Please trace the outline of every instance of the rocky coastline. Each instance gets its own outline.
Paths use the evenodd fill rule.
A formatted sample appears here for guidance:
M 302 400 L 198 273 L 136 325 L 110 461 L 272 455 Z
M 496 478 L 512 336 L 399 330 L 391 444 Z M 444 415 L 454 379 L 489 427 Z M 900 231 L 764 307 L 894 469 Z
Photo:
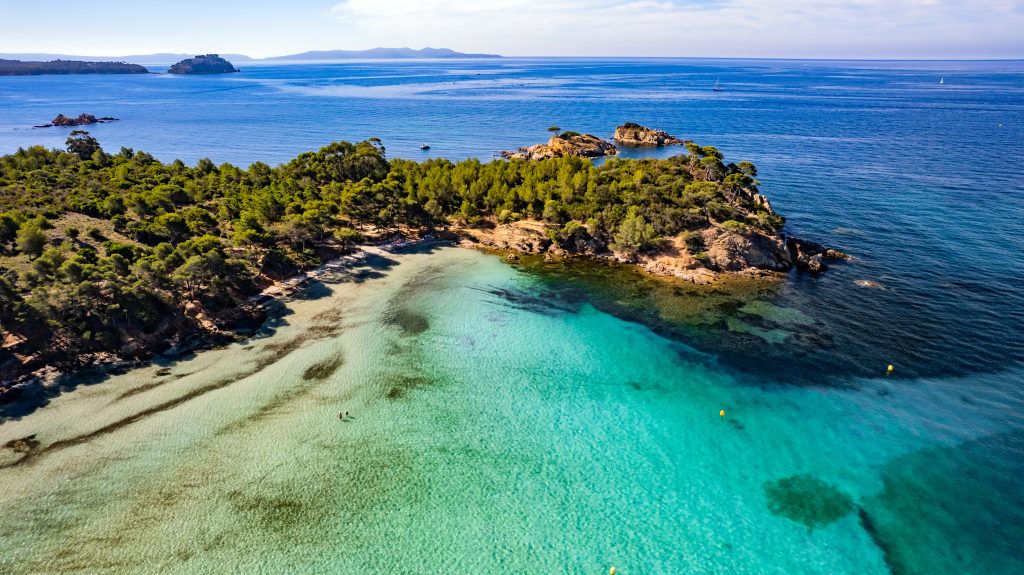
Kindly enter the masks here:
M 614 133 L 614 140 L 621 145 L 632 147 L 658 147 L 670 145 L 684 145 L 686 142 L 662 130 L 652 129 L 633 122 L 628 122 L 617 127 Z
M 618 155 L 618 147 L 593 135 L 573 132 L 565 132 L 552 136 L 546 144 L 538 144 L 521 148 L 516 151 L 502 151 L 501 156 L 506 159 L 539 160 L 569 156 L 588 158 L 593 158 Z
M 847 254 L 816 243 L 785 236 L 775 236 L 755 231 L 740 233 L 716 226 L 663 240 L 657 248 L 641 254 L 625 253 L 592 238 L 584 238 L 572 244 L 560 244 L 551 238 L 550 226 L 535 220 L 524 220 L 505 224 L 489 222 L 473 227 L 453 226 L 450 231 L 461 246 L 503 252 L 511 261 L 523 254 L 543 255 L 547 261 L 562 258 L 580 257 L 634 266 L 651 275 L 672 277 L 696 284 L 711 284 L 729 275 L 736 274 L 754 277 L 778 277 L 794 269 L 818 273 L 825 271 L 829 263 L 850 258 Z
M 81 354 L 58 358 L 52 357 L 23 358 L 20 374 L 0 381 L 0 404 L 13 402 L 33 389 L 52 387 L 65 374 L 88 371 L 115 373 L 145 365 L 158 355 L 177 356 L 225 345 L 248 337 L 262 325 L 274 303 L 302 289 L 329 270 L 346 265 L 368 250 L 378 251 L 424 243 L 449 242 L 460 247 L 501 253 L 511 262 L 526 254 L 543 255 L 546 263 L 576 257 L 618 265 L 629 265 L 653 276 L 674 278 L 700 285 L 708 285 L 733 275 L 763 278 L 779 278 L 793 268 L 818 273 L 827 269 L 827 262 L 850 258 L 846 254 L 819 244 L 791 237 L 773 237 L 763 233 L 739 234 L 714 225 L 700 232 L 700 240 L 706 248 L 703 253 L 694 251 L 693 237 L 678 237 L 665 240 L 659 248 L 648 253 L 632 255 L 617 251 L 593 238 L 584 238 L 572 245 L 558 244 L 552 239 L 549 225 L 537 220 L 522 220 L 505 224 L 487 221 L 471 226 L 456 224 L 443 229 L 417 230 L 406 229 L 374 230 L 368 234 L 376 240 L 336 258 L 311 271 L 293 270 L 286 275 L 266 279 L 266 288 L 225 313 L 213 315 L 186 301 L 184 318 L 166 322 L 160 330 L 136 341 L 116 353 L 105 352 Z

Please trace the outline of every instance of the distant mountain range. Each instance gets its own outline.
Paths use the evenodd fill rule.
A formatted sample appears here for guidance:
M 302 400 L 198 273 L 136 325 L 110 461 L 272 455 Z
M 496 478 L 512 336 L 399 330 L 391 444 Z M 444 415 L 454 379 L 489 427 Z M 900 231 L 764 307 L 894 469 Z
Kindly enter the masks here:
M 459 58 L 496 58 L 501 56 L 490 54 L 473 54 L 457 52 L 446 48 L 426 48 L 419 50 L 408 48 L 374 48 L 367 50 L 345 50 L 313 51 L 296 54 L 266 58 L 265 60 L 283 61 L 288 60 L 332 60 L 355 59 L 436 59 Z M 71 60 L 89 62 L 122 62 L 138 64 L 169 64 L 193 57 L 196 54 L 163 53 L 109 57 L 38 53 L 8 53 L 0 55 L 0 59 L 27 61 Z M 221 54 L 220 56 L 232 62 L 241 62 L 258 60 L 242 54 Z
M 445 48 L 425 48 L 418 50 L 407 48 L 383 48 L 379 47 L 367 50 L 346 50 L 312 51 L 290 55 L 267 58 L 267 60 L 328 60 L 351 59 L 432 59 L 455 58 L 496 58 L 501 56 L 492 54 L 475 54 L 458 52 Z

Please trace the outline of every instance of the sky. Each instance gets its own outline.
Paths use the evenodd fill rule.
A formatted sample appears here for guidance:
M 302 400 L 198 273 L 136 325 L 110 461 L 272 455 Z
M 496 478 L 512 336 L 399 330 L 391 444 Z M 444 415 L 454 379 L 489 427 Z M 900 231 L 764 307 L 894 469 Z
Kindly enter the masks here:
M 141 0 L 0 0 L 0 53 L 42 52 L 94 56 L 119 56 L 163 52 L 186 53 L 239 53 L 259 58 L 315 50 L 385 47 L 445 47 L 465 52 L 494 53 L 509 56 L 632 56 L 949 59 L 1024 58 L 1024 0 L 284 0 L 167 0 L 156 2 Z

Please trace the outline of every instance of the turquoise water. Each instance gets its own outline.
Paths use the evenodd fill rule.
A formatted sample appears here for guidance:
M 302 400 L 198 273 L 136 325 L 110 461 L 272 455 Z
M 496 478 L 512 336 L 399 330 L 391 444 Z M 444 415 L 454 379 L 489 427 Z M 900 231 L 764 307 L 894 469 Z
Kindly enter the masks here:
M 604 573 L 613 565 L 622 573 L 1013 573 L 1021 568 L 1021 424 L 991 416 L 990 403 L 1020 410 L 1024 397 L 994 391 L 996 378 L 1020 378 L 1020 371 L 960 379 L 858 381 L 858 389 L 763 385 L 717 363 L 715 357 L 594 308 L 589 297 L 553 298 L 552 279 L 514 269 L 493 256 L 448 247 L 431 253 L 393 254 L 372 280 L 317 285 L 252 341 L 135 371 L 64 393 L 32 415 L 0 425 L 0 442 L 33 434 L 40 443 L 29 456 L 0 451 L 1 494 L 0 569 L 10 573 L 211 573 L 228 571 L 275 573 L 555 572 Z M 756 303 L 761 313 L 807 319 Z
M 0 471 L 0 573 L 248 572 L 414 573 L 446 570 L 605 573 L 613 563 L 621 573 L 1016 573 L 1024 571 L 1019 542 L 1024 540 L 1024 259 L 1024 188 L 1018 169 L 1024 154 L 1024 62 L 865 62 L 509 59 L 465 62 L 364 62 L 245 66 L 241 75 L 0 78 L 0 153 L 35 144 L 62 146 L 67 131 L 29 128 L 56 115 L 88 112 L 122 119 L 90 128 L 109 151 L 125 145 L 170 159 L 277 163 L 333 140 L 381 136 L 391 157 L 478 157 L 543 140 L 550 124 L 603 135 L 629 119 L 720 147 L 730 160 L 749 159 L 792 234 L 832 244 L 856 256 L 819 276 L 795 273 L 779 284 L 730 284 L 704 290 L 583 262 L 549 265 L 528 258 L 514 267 L 493 256 L 459 250 L 398 255 L 308 292 L 253 341 L 106 378 L 72 378 L 44 404 L 0 405 L 0 447 Z M 627 156 L 671 154 L 668 150 L 626 151 Z M 720 77 L 725 93 L 708 89 Z

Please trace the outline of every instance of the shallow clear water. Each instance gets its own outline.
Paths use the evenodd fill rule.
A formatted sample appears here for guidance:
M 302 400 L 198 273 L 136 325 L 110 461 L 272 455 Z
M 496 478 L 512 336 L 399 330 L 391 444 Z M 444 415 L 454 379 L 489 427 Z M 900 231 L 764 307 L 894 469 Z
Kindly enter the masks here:
M 100 381 L 79 377 L 43 408 L 0 410 L 0 443 L 37 434 L 36 456 L 0 451 L 0 572 L 318 572 L 529 571 L 651 573 L 1018 573 L 1024 568 L 1019 542 L 1024 539 L 1024 262 L 1024 186 L 1017 170 L 1024 155 L 1024 63 L 892 63 L 687 61 L 509 60 L 497 62 L 361 63 L 247 67 L 242 74 L 225 77 L 0 78 L 0 152 L 35 143 L 60 145 L 67 131 L 26 129 L 57 114 L 86 112 L 123 118 L 92 130 L 109 150 L 124 144 L 168 158 L 279 162 L 331 140 L 381 136 L 392 156 L 420 158 L 419 143 L 432 143 L 431 154 L 458 159 L 540 141 L 548 124 L 605 134 L 621 121 L 637 121 L 720 147 L 730 159 L 756 161 L 763 187 L 796 235 L 836 245 L 857 257 L 820 276 L 796 274 L 778 285 L 727 284 L 708 291 L 583 262 L 548 266 L 528 258 L 514 268 L 492 256 L 459 250 L 399 255 L 358 277 L 316 288 L 255 341 L 181 360 Z M 856 280 L 877 280 L 883 288 L 860 287 Z M 719 75 L 726 93 L 708 91 Z
M 532 571 L 603 572 L 612 564 L 624 573 L 886 573 L 959 573 L 984 564 L 986 573 L 1011 572 L 1021 565 L 1015 546 L 1021 536 L 1021 424 L 992 414 L 1024 407 L 1023 394 L 996 391 L 1005 377 L 1020 380 L 1020 372 L 955 379 L 857 381 L 858 389 L 753 384 L 748 376 L 720 366 L 712 356 L 596 309 L 587 298 L 553 298 L 549 280 L 512 269 L 494 256 L 450 248 L 427 254 L 393 255 L 369 280 L 318 285 L 255 340 L 74 388 L 31 415 L 0 424 L 0 442 L 35 434 L 39 447 L 27 457 L 4 449 L 0 469 L 4 572 L 316 572 Z M 838 512 L 826 509 L 839 498 Z

